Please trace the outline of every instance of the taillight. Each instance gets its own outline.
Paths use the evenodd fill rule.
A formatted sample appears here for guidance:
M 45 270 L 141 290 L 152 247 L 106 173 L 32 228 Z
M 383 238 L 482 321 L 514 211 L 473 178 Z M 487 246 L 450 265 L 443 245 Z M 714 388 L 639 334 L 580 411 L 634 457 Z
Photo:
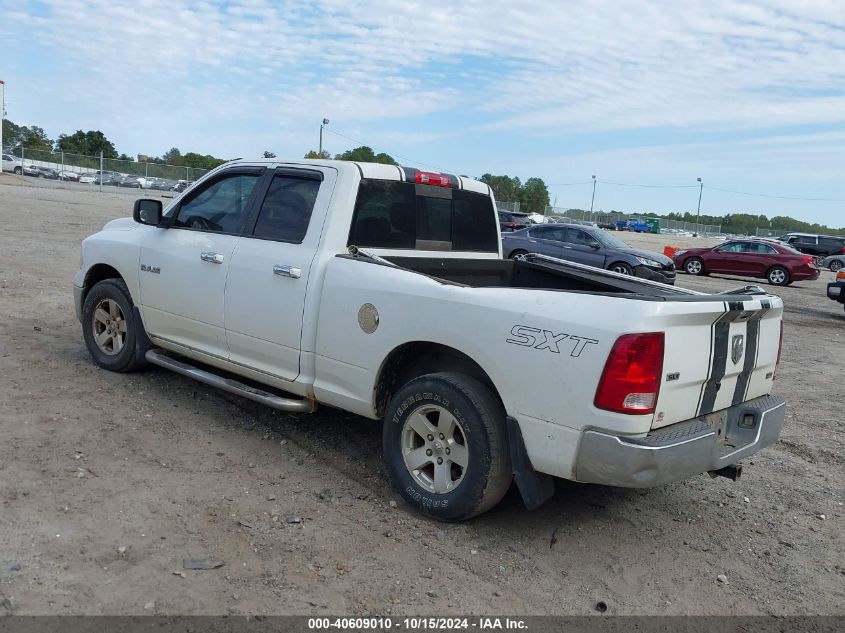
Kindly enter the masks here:
M 444 187 L 451 187 L 451 182 L 448 175 L 432 172 L 417 171 L 415 178 L 416 183 L 432 185 Z
M 614 344 L 604 368 L 595 396 L 594 403 L 597 408 L 628 414 L 646 414 L 654 412 L 659 392 L 663 367 L 664 347 L 664 332 L 629 334 L 619 337 Z
M 803 257 L 803 262 L 808 265 L 811 265 L 815 263 L 815 258 L 811 257 Z
M 845 254 L 845 247 L 842 247 L 840 250 L 840 254 Z
M 845 281 L 845 270 L 838 272 L 837 271 L 836 278 L 835 278 L 837 282 L 841 281 Z

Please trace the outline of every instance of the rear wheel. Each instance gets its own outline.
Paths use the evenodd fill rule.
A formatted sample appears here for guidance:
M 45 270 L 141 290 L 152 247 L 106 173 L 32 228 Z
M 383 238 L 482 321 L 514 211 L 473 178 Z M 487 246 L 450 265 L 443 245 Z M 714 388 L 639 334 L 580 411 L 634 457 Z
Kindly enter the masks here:
M 524 261 L 527 255 L 527 251 L 521 249 L 513 250 L 510 255 L 510 259 L 520 261 Z
M 700 258 L 694 257 L 686 260 L 684 264 L 684 269 L 688 274 L 695 275 L 699 275 L 703 274 L 704 268 L 703 262 Z
M 633 268 L 628 264 L 624 262 L 615 262 L 608 267 L 608 269 L 614 272 L 626 275 L 633 275 L 634 273 Z
M 784 268 L 780 266 L 773 266 L 767 273 L 767 279 L 772 285 L 779 286 L 784 286 L 790 283 L 790 279 L 789 272 Z
M 842 262 L 838 260 L 834 260 L 829 264 L 829 269 L 833 272 L 837 272 L 844 267 Z
M 14 167 L 14 170 L 13 170 L 16 175 L 21 175 L 22 173 L 22 168 L 20 167 Z
M 446 372 L 424 375 L 409 382 L 394 395 L 385 413 L 383 432 L 383 448 L 387 469 L 394 487 L 410 505 L 423 514 L 446 521 L 461 521 L 485 512 L 495 506 L 505 494 L 512 480 L 512 470 L 504 414 L 501 404 L 486 386 L 474 378 L 463 374 Z

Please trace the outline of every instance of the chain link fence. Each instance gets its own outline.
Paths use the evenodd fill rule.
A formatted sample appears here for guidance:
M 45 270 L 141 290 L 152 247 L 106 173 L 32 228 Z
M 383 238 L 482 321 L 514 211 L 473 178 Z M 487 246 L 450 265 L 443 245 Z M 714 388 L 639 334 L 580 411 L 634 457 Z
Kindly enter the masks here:
M 20 159 L 23 167 L 32 166 L 55 170 L 61 180 L 74 180 L 78 177 L 99 172 L 114 172 L 120 176 L 109 180 L 103 179 L 103 184 L 110 184 L 118 186 L 127 182 L 126 177 L 135 176 L 144 178 L 144 182 L 139 186 L 153 188 L 170 189 L 182 183 L 190 184 L 205 174 L 210 170 L 183 166 L 169 165 L 152 162 L 143 162 L 105 158 L 94 156 L 25 148 L 18 146 L 7 152 Z

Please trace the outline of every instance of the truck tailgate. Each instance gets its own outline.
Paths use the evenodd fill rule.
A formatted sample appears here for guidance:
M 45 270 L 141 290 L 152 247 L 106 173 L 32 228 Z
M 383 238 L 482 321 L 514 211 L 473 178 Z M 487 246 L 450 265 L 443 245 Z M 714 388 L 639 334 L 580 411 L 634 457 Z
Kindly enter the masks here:
M 752 298 L 728 299 L 719 303 L 696 303 L 694 309 L 685 309 L 683 303 L 667 303 L 665 351 L 663 377 L 652 426 L 656 428 L 712 413 L 770 392 L 779 352 L 783 303 L 779 297 L 765 296 Z

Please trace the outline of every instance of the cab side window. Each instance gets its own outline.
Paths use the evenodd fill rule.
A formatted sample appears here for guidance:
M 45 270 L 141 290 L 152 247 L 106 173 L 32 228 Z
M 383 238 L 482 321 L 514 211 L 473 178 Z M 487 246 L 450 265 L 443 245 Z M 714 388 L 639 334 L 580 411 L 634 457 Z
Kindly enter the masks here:
M 260 175 L 259 173 L 235 173 L 218 179 L 198 191 L 180 205 L 176 219 L 172 226 L 211 232 L 238 233 L 241 229 L 246 214 L 247 204 Z
M 277 174 L 272 180 L 260 209 L 253 233 L 255 237 L 294 243 L 301 243 L 305 237 L 320 186 L 320 180 Z

